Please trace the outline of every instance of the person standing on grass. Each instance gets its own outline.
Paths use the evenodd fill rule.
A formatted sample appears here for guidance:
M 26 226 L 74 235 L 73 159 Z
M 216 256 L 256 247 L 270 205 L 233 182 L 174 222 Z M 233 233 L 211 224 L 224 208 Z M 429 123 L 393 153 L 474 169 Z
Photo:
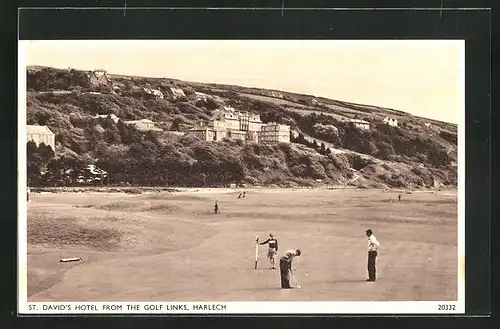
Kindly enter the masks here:
M 214 213 L 217 214 L 219 213 L 219 208 L 218 203 L 216 200 L 214 207 Z
M 398 200 L 400 203 L 401 199 L 401 194 L 399 194 L 398 196 Z
M 376 281 L 376 258 L 378 253 L 378 249 L 380 245 L 380 244 L 370 228 L 366 231 L 366 237 L 367 235 L 369 241 L 368 246 L 368 274 L 369 278 L 365 281 L 372 282 Z
M 300 249 L 291 249 L 286 251 L 280 259 L 280 264 L 281 284 L 281 288 L 285 289 L 289 289 L 291 288 L 290 283 L 290 273 L 292 273 L 293 275 L 292 268 L 292 262 L 295 257 L 300 256 L 301 256 L 301 252 Z
M 278 249 L 278 242 L 277 240 L 272 233 L 269 233 L 269 238 L 265 241 L 261 243 L 258 244 L 261 245 L 269 244 L 268 255 L 267 255 L 269 259 L 270 263 L 270 269 L 275 269 L 275 262 L 276 256 Z

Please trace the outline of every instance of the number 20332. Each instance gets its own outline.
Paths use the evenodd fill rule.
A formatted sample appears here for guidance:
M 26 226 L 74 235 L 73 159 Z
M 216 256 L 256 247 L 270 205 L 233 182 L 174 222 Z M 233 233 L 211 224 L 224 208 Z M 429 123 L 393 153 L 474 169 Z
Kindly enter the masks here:
M 456 305 L 450 304 L 439 304 L 438 306 L 438 310 L 441 311 L 452 311 L 456 310 Z

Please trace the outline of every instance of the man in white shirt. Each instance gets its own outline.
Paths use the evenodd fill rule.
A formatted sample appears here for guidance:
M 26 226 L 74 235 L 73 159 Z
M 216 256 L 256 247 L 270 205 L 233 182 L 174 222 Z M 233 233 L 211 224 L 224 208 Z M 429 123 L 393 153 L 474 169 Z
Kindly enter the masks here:
M 367 229 L 369 230 L 366 230 L 366 237 L 367 235 L 369 241 L 368 244 L 368 274 L 369 278 L 365 281 L 372 282 L 376 281 L 376 262 L 377 252 L 380 245 L 380 244 L 373 233 L 371 229 Z
M 281 286 L 281 288 L 285 289 L 289 289 L 291 288 L 290 283 L 290 277 L 289 275 L 292 271 L 292 262 L 294 258 L 301 255 L 301 251 L 298 249 L 291 249 L 286 251 L 280 259 Z

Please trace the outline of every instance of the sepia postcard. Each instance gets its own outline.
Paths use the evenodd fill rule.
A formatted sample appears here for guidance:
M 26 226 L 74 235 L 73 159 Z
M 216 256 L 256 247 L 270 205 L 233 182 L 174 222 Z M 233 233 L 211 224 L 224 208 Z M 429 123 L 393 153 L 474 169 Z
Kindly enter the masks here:
M 458 314 L 465 313 L 465 205 L 464 194 L 465 40 L 20 40 L 19 45 L 18 147 L 19 151 L 18 296 L 19 314 Z

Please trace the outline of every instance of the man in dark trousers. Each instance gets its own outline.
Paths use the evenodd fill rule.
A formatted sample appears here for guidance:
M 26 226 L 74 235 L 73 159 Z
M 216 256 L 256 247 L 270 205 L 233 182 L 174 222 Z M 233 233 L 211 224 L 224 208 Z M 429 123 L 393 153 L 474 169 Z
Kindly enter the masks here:
M 214 213 L 217 214 L 219 213 L 219 210 L 218 203 L 216 200 L 214 207 Z
M 272 233 L 269 233 L 269 238 L 265 241 L 261 243 L 258 244 L 261 245 L 269 244 L 268 255 L 267 255 L 269 259 L 270 263 L 270 267 L 271 269 L 275 269 L 275 263 L 276 255 L 278 251 L 278 242 L 277 240 Z
M 290 273 L 294 273 L 292 271 L 292 262 L 294 258 L 301 255 L 301 251 L 298 249 L 291 249 L 287 251 L 286 251 L 280 259 L 280 264 L 281 284 L 281 288 L 285 289 L 289 289 L 291 288 L 290 283 Z
M 369 241 L 368 244 L 368 274 L 369 278 L 365 281 L 372 282 L 376 281 L 376 259 L 378 251 L 378 249 L 380 245 L 378 241 L 370 228 L 369 230 L 366 230 L 366 237 L 367 235 Z

